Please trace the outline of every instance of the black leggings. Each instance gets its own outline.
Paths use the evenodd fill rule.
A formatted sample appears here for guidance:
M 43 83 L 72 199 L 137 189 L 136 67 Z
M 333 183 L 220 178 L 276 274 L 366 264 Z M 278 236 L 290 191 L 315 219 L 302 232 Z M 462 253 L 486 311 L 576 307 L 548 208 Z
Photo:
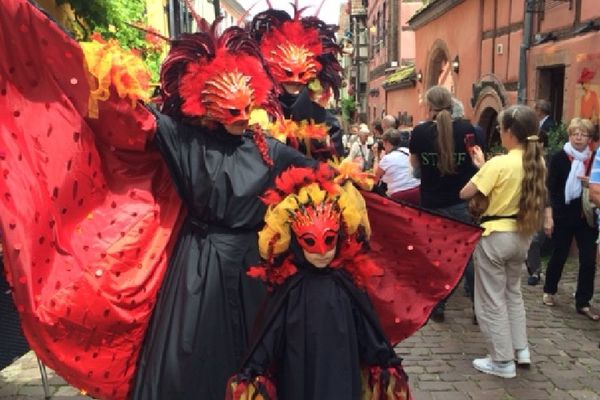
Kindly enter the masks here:
M 573 238 L 575 238 L 579 253 L 579 268 L 576 295 L 576 308 L 590 307 L 590 301 L 594 292 L 594 283 L 596 268 L 595 262 L 597 249 L 596 240 L 598 236 L 598 232 L 596 228 L 591 228 L 587 224 L 583 223 L 576 226 L 555 226 L 552 236 L 552 243 L 554 247 L 547 268 L 544 289 L 544 293 L 555 294 L 561 277 L 564 265 L 567 259 Z

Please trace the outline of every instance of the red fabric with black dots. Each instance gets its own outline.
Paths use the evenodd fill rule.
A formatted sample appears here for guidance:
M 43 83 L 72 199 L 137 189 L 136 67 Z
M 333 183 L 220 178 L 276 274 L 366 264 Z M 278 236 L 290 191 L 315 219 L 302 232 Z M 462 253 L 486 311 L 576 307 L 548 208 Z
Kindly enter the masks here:
M 472 253 L 482 232 L 481 228 L 433 214 L 426 211 L 367 192 L 361 192 L 365 198 L 372 231 L 369 256 L 385 271 L 381 276 L 372 277 L 366 287 L 388 339 L 395 344 L 410 336 L 426 322 L 434 306 L 442 299 L 448 296 L 461 279 L 468 260 Z
M 86 120 L 89 89 L 81 50 L 76 43 L 25 0 L 8 0 L 0 6 L 0 225 L 3 232 L 6 272 L 21 319 L 24 333 L 31 347 L 43 361 L 71 384 L 97 398 L 126 399 L 138 355 L 166 266 L 167 250 L 181 206 L 167 170 L 157 150 L 146 150 L 146 145 L 155 128 L 154 117 L 140 104 L 134 110 L 129 102 L 115 98 L 101 105 L 99 120 Z

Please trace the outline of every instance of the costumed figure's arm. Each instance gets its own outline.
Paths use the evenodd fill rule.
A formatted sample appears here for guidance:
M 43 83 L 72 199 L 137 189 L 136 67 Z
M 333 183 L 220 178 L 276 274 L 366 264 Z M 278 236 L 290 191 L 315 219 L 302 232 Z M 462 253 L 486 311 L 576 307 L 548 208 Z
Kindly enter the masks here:
M 321 137 L 313 138 L 307 146 L 309 150 L 309 155 L 321 161 L 325 161 L 337 157 L 343 156 L 344 152 L 344 148 L 342 139 L 343 135 L 343 132 L 336 117 L 328 111 L 317 104 L 313 104 L 313 108 L 317 110 L 316 114 L 323 114 L 318 118 L 324 122 L 316 126 L 322 125 L 324 131 Z
M 357 329 L 357 335 L 359 339 L 359 350 L 362 367 L 363 390 L 366 394 L 366 399 L 373 400 L 407 400 L 411 399 L 407 376 L 402 367 L 402 359 L 396 355 L 379 325 L 375 312 L 367 301 L 363 302 L 369 306 L 366 310 L 362 307 L 355 310 L 355 322 Z M 365 311 L 371 315 L 366 316 Z
M 322 122 L 316 126 L 322 125 L 324 129 L 323 134 L 319 137 L 312 138 L 306 146 L 309 148 L 309 155 L 319 160 L 323 161 L 331 159 L 335 157 L 341 157 L 344 155 L 343 132 L 337 118 L 330 112 L 317 103 L 313 103 L 312 106 L 316 119 Z
M 273 369 L 283 348 L 282 343 L 284 334 L 285 312 L 285 296 L 286 290 L 280 287 L 270 297 L 262 314 L 263 319 L 259 319 L 255 331 L 255 338 L 241 369 L 241 372 L 231 377 L 227 384 L 225 400 L 245 400 L 259 398 L 266 400 L 273 400 L 277 399 L 276 384 L 272 378 Z
M 127 397 L 140 349 L 166 266 L 167 248 L 180 208 L 180 202 L 159 153 L 145 148 L 147 139 L 154 129 L 154 118 L 140 103 L 143 76 L 131 72 L 132 63 L 126 62 L 119 74 L 112 63 L 100 62 L 102 54 L 91 50 L 86 58 L 81 46 L 28 0 L 11 0 L 0 5 L 0 170 L 5 171 L 0 177 L 0 228 L 3 232 L 5 268 L 26 340 L 41 360 L 71 384 L 94 397 L 104 399 L 122 399 Z M 96 74 L 92 72 L 94 64 L 99 67 Z
M 280 119 L 270 125 L 269 130 L 272 136 L 281 142 L 286 144 L 290 147 L 301 152 L 311 158 L 321 161 L 325 161 L 330 159 L 337 154 L 329 136 L 331 129 L 326 123 L 317 123 L 313 120 L 303 120 L 299 122 L 289 119 Z
M 102 39 L 99 35 L 94 35 L 92 41 L 79 43 L 84 56 L 90 90 L 86 117 L 86 121 L 95 134 L 96 139 L 117 150 L 144 151 L 148 141 L 156 131 L 156 122 L 154 116 L 142 103 L 149 101 L 150 81 L 150 73 L 141 58 L 133 51 L 123 49 L 117 41 L 113 39 L 107 41 Z
M 316 167 L 318 163 L 315 159 L 309 158 L 295 149 L 282 143 L 277 140 L 272 140 L 271 144 L 275 170 L 275 175 L 278 175 L 282 172 L 290 167 Z
M 326 123 L 329 127 L 329 133 L 331 145 L 335 152 L 333 155 L 340 157 L 344 156 L 343 133 L 344 133 L 340 125 L 338 119 L 334 115 L 327 111 L 326 118 Z
M 352 273 L 352 280 L 341 274 L 337 275 L 339 281 L 353 300 L 353 316 L 358 342 L 358 349 L 361 365 L 362 382 L 364 399 L 373 400 L 410 400 L 411 396 L 408 383 L 408 377 L 402 367 L 402 359 L 396 355 L 382 328 L 377 315 L 370 301 L 367 293 L 356 285 L 366 280 L 360 278 L 360 274 L 365 278 L 370 275 L 379 275 L 378 269 L 369 257 L 365 255 L 357 254 L 353 259 L 347 260 L 344 269 Z
M 481 228 L 432 213 L 420 208 L 398 203 L 369 192 L 361 192 L 366 202 L 372 229 L 369 255 L 383 271 L 382 275 L 371 278 L 366 285 L 366 289 L 377 313 L 383 329 L 391 343 L 395 344 L 410 336 L 425 324 L 433 308 L 438 301 L 448 296 L 460 280 L 467 263 L 482 232 Z

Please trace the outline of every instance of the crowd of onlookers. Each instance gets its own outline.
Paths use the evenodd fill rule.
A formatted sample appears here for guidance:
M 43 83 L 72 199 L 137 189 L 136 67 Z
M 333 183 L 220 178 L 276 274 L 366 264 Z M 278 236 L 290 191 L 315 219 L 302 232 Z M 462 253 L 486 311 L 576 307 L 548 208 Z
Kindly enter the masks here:
M 574 311 L 594 321 L 600 320 L 600 312 L 592 306 L 597 252 L 598 224 L 592 199 L 600 205 L 600 160 L 595 168 L 591 166 L 598 143 L 598 129 L 589 119 L 573 118 L 567 125 L 568 137 L 562 148 L 552 152 L 547 147 L 558 126 L 551 116 L 551 104 L 544 100 L 537 101 L 534 108 L 519 105 L 510 107 L 498 114 L 498 133 L 505 153 L 491 158 L 485 156 L 486 140 L 481 130 L 465 119 L 462 104 L 445 88 L 435 86 L 426 93 L 429 117 L 411 129 L 400 129 L 395 118 L 389 115 L 369 126 L 365 124 L 352 125 L 344 139 L 347 158 L 359 164 L 363 170 L 372 172 L 377 183 L 374 190 L 395 199 L 407 202 L 462 221 L 480 224 L 484 231 L 476 250 L 465 271 L 465 289 L 474 302 L 474 323 L 478 323 L 489 344 L 489 356 L 474 360 L 472 366 L 483 372 L 508 378 L 516 376 L 516 364 L 529 364 L 531 360 L 526 332 L 526 317 L 521 291 L 521 272 L 524 265 L 529 273 L 528 285 L 537 285 L 542 279 L 541 253 L 545 243 L 551 243 L 540 301 L 549 308 L 555 305 L 559 282 L 574 239 L 577 245 L 579 266 Z M 432 311 L 431 320 L 444 322 L 444 300 Z M 599 175 L 591 191 L 588 196 L 588 183 L 594 171 Z

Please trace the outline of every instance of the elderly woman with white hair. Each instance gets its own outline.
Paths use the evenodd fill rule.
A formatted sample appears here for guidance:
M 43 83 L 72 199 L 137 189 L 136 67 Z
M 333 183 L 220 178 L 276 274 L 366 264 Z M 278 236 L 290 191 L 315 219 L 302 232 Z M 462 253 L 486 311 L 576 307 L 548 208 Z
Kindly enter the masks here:
M 359 127 L 358 134 L 358 139 L 351 146 L 347 159 L 360 165 L 362 170 L 366 171 L 372 168 L 373 164 L 373 153 L 371 148 L 373 141 L 369 128 L 366 124 L 362 123 Z
M 575 300 L 575 307 L 577 312 L 594 321 L 600 320 L 600 312 L 592 307 L 590 303 L 594 293 L 594 283 L 596 268 L 596 253 L 597 249 L 596 240 L 598 232 L 595 222 L 592 227 L 585 219 L 582 208 L 582 194 L 593 157 L 589 145 L 594 128 L 590 120 L 575 118 L 570 122 L 568 129 L 569 140 L 560 151 L 553 156 L 550 162 L 548 178 L 548 186 L 552 218 L 554 225 L 553 230 L 546 232 L 552 235 L 553 249 L 547 267 L 543 298 L 543 303 L 547 306 L 554 306 L 556 302 L 555 296 L 562 273 L 573 239 L 575 239 L 579 252 L 579 268 Z

